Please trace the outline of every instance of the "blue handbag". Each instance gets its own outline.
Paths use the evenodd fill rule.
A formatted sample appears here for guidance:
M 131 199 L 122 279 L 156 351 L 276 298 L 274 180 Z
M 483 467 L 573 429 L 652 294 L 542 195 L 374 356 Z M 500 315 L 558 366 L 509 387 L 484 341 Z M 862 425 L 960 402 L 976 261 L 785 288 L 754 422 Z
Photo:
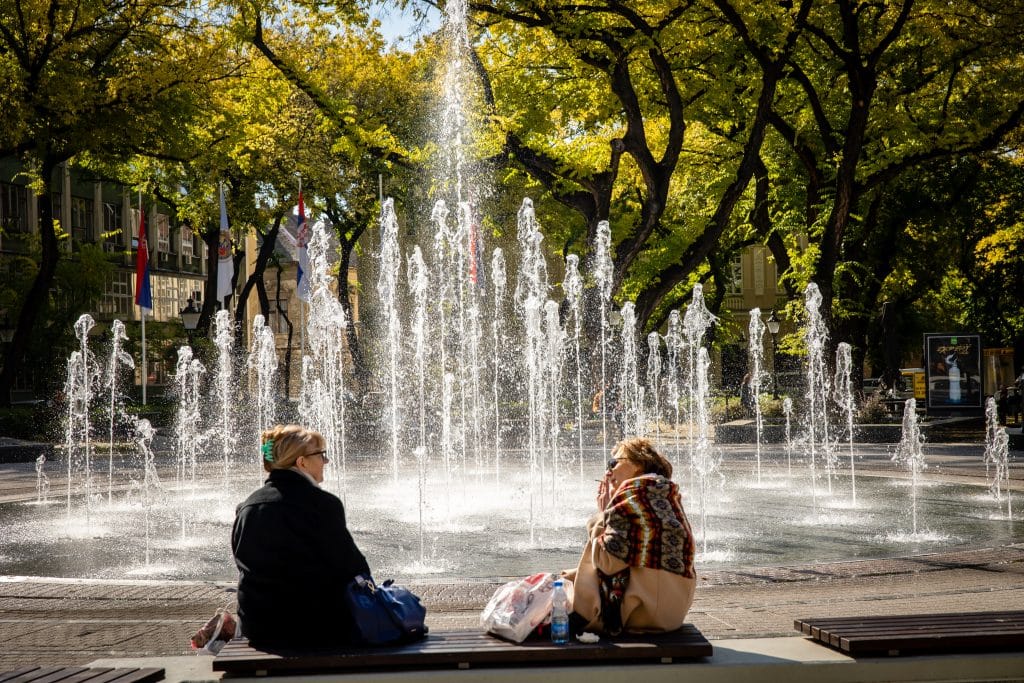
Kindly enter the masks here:
M 361 644 L 377 645 L 418 641 L 427 635 L 428 628 L 425 624 L 426 609 L 416 595 L 389 580 L 378 586 L 370 576 L 356 575 L 346 588 L 345 595 Z

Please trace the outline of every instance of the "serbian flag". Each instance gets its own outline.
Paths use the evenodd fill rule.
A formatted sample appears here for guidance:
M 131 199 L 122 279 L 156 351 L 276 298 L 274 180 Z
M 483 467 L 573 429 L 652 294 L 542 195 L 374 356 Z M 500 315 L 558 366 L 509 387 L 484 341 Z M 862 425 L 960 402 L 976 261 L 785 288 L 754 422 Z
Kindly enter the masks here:
M 140 206 L 139 221 L 138 242 L 136 260 L 136 290 L 135 303 L 142 309 L 143 313 L 151 312 L 153 308 L 150 275 L 149 257 L 144 218 L 144 213 Z
M 303 196 L 301 189 L 298 196 L 297 239 L 297 255 L 298 259 L 297 272 L 297 296 L 301 301 L 309 302 L 310 296 L 309 274 L 310 270 L 307 247 L 309 235 L 308 224 L 305 216 Z

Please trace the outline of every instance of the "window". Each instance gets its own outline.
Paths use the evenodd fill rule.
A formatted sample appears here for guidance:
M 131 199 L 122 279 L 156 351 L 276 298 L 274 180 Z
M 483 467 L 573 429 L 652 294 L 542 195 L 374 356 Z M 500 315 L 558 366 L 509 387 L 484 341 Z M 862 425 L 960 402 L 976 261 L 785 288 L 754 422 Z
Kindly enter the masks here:
M 91 239 L 92 215 L 93 202 L 88 199 L 80 197 L 72 197 L 70 205 L 71 211 L 71 228 L 72 236 L 75 240 L 84 241 Z
M 183 288 L 178 278 L 164 275 L 152 275 L 151 284 L 153 291 L 154 316 L 156 320 L 163 321 L 176 320 L 184 303 L 188 288 Z
M 27 219 L 27 188 L 12 184 L 0 183 L 0 225 L 6 232 L 27 232 L 28 228 Z
M 181 252 L 182 256 L 188 259 L 189 264 L 194 254 L 194 235 L 189 224 L 185 223 L 180 228 Z
M 122 237 L 122 214 L 120 205 L 107 202 L 103 203 L 103 226 L 104 240 L 105 244 L 116 246 L 123 244 Z
M 727 267 L 727 274 L 728 282 L 726 288 L 726 295 L 738 295 L 742 294 L 743 275 L 742 262 L 742 254 L 736 254 L 730 261 Z
M 131 316 L 134 303 L 133 289 L 134 279 L 134 273 L 130 271 L 117 271 L 113 275 L 111 280 L 108 284 L 106 292 L 100 302 L 99 313 L 114 318 L 127 318 Z
M 155 223 L 157 230 L 157 250 L 162 253 L 172 253 L 171 249 L 170 230 L 169 219 L 167 215 L 161 214 L 156 214 L 155 219 Z

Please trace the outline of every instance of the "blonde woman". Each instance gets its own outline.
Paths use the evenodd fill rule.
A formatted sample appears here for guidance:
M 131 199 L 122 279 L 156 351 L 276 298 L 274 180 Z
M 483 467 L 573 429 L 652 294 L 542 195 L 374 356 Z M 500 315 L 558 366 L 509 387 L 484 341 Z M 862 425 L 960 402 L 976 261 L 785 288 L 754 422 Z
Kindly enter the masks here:
M 232 550 L 239 572 L 238 603 L 243 632 L 254 645 L 313 648 L 355 642 L 354 627 L 343 595 L 346 585 L 358 574 L 370 575 L 369 566 L 347 530 L 344 508 L 338 497 L 320 489 L 328 459 L 323 435 L 296 425 L 278 426 L 262 433 L 261 456 L 263 467 L 269 474 L 264 485 L 238 506 L 232 534 Z
M 647 439 L 635 438 L 619 442 L 613 450 L 606 474 L 598 487 L 597 504 L 599 512 L 588 521 L 588 539 L 577 568 L 564 573 L 574 582 L 572 628 L 577 632 L 588 630 L 616 635 L 622 631 L 671 631 L 681 627 L 692 603 L 695 587 L 694 544 L 677 485 L 671 481 L 672 466 Z

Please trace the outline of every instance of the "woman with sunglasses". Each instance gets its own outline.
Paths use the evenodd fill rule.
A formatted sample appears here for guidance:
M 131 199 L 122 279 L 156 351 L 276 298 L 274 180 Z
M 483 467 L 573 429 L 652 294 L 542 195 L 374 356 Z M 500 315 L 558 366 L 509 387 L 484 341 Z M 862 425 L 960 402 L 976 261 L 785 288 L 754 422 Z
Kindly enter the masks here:
M 601 631 L 613 636 L 622 631 L 672 631 L 681 627 L 692 603 L 695 587 L 694 544 L 677 485 L 671 481 L 672 466 L 647 439 L 633 438 L 618 443 L 613 450 L 607 471 L 598 488 L 597 504 L 600 511 L 587 522 L 588 540 L 577 568 L 565 574 L 574 582 L 572 626 L 575 632 Z
M 238 506 L 232 533 L 232 550 L 239 573 L 237 601 L 243 632 L 256 647 L 291 647 L 314 648 L 354 642 L 354 626 L 344 598 L 344 589 L 357 574 L 370 574 L 368 564 L 349 533 L 341 500 L 320 488 L 328 458 L 323 435 L 296 425 L 278 426 L 262 432 L 261 458 L 264 470 L 270 473 L 264 485 Z

